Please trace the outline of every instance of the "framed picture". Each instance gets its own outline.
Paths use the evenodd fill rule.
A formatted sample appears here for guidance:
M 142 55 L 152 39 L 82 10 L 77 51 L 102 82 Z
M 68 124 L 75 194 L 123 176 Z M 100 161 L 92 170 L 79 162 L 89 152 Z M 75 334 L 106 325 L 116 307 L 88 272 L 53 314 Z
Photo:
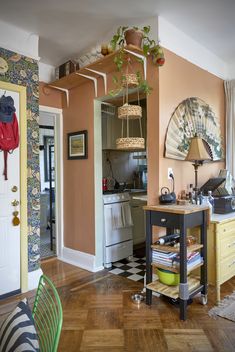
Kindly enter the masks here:
M 83 130 L 85 131 L 74 132 L 72 133 L 68 133 L 68 159 L 72 160 L 73 159 L 87 159 L 88 157 L 87 144 L 87 130 Z

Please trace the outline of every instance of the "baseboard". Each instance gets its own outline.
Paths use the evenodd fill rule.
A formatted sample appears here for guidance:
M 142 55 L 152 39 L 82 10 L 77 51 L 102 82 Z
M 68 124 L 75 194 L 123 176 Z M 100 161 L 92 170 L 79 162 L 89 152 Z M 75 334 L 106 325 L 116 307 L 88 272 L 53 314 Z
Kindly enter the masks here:
M 39 280 L 41 276 L 43 273 L 41 268 L 40 268 L 36 270 L 31 272 L 28 272 L 28 291 L 32 290 L 38 287 Z
M 91 272 L 95 272 L 100 271 L 104 269 L 103 265 L 98 267 L 95 265 L 95 256 L 87 253 L 78 251 L 67 247 L 63 247 L 62 250 L 62 255 L 57 258 L 65 262 L 87 270 Z

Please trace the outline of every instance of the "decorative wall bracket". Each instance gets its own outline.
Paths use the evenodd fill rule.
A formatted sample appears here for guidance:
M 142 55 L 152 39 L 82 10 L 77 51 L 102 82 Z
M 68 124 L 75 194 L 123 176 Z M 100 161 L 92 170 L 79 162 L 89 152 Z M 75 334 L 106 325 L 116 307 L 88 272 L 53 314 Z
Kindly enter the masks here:
M 104 84 L 105 94 L 107 94 L 107 75 L 106 73 L 95 70 L 89 68 L 85 68 L 85 69 L 95 73 L 102 76 L 103 78 Z
M 84 74 L 78 73 L 76 71 L 76 74 L 84 77 L 93 81 L 94 85 L 95 95 L 96 98 L 97 96 L 97 78 L 92 76 L 89 76 Z
M 68 108 L 69 105 L 69 90 L 64 88 L 57 87 L 52 85 L 48 85 L 51 87 L 58 90 L 62 91 L 66 93 L 66 102 Z
M 131 54 L 132 55 L 137 57 L 143 60 L 144 74 L 144 79 L 146 79 L 147 73 L 147 60 L 145 56 L 130 50 L 126 49 L 123 50 Z

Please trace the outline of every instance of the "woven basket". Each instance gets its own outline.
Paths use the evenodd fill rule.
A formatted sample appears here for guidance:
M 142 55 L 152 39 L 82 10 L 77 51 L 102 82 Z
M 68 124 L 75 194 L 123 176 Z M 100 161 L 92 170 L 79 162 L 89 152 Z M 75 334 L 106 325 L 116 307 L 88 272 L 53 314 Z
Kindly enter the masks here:
M 137 87 L 139 84 L 138 79 L 136 74 L 128 74 L 130 73 L 123 75 L 122 86 L 124 87 L 128 86 L 129 87 Z
M 145 142 L 144 138 L 136 137 L 129 137 L 127 138 L 120 138 L 116 139 L 116 145 L 117 149 L 128 150 L 140 150 L 145 149 Z
M 130 105 L 126 104 L 118 108 L 118 118 L 121 119 L 127 119 L 125 118 L 133 119 L 137 119 L 142 117 L 142 107 L 138 105 Z

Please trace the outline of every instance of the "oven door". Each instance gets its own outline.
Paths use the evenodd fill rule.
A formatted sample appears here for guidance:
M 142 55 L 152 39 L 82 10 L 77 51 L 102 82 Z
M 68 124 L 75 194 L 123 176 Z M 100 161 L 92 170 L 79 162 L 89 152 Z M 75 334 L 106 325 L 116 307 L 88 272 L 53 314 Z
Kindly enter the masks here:
M 128 212 L 126 207 L 130 207 L 129 202 L 119 202 L 121 203 L 107 204 L 104 205 L 104 217 L 105 239 L 105 246 L 110 246 L 122 242 L 132 239 L 132 220 L 127 217 Z M 125 206 L 125 211 L 123 206 L 123 205 Z

